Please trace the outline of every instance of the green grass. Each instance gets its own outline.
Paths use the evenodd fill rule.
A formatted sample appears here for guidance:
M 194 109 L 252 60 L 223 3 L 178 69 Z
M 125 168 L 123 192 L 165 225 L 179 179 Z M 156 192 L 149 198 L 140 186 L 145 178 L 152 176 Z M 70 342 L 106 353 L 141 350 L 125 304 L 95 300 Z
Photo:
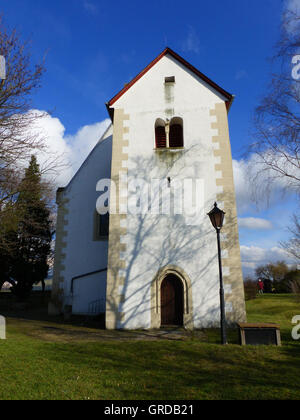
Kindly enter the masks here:
M 296 342 L 291 339 L 291 318 L 300 312 L 300 304 L 290 295 L 270 295 L 247 302 L 248 321 L 277 322 L 282 326 L 283 347 L 263 346 L 256 347 L 252 346 L 242 347 L 236 344 L 237 332 L 232 330 L 229 335 L 231 344 L 224 346 L 218 345 L 219 335 L 218 331 L 205 331 L 204 342 L 195 337 L 185 341 L 104 341 L 64 340 L 53 333 L 51 337 L 37 332 L 45 323 L 24 322 L 8 319 L 8 339 L 0 342 L 0 399 L 300 399 L 300 342 Z

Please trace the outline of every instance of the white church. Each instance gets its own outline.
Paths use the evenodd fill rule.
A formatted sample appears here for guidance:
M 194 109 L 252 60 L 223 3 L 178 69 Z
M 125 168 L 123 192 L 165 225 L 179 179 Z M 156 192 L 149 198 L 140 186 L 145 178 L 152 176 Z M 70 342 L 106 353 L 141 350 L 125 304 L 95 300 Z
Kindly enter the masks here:
M 52 298 L 49 307 L 49 314 L 66 313 L 92 315 L 105 313 L 106 329 L 150 329 L 177 325 L 190 330 L 220 326 L 219 272 L 216 233 L 207 215 L 215 203 L 226 212 L 221 238 L 222 260 L 227 321 L 231 323 L 242 322 L 246 319 L 232 162 L 228 125 L 228 114 L 234 97 L 207 77 L 172 50 L 167 48 L 106 104 L 111 120 L 111 124 L 68 185 L 57 192 L 58 213 Z

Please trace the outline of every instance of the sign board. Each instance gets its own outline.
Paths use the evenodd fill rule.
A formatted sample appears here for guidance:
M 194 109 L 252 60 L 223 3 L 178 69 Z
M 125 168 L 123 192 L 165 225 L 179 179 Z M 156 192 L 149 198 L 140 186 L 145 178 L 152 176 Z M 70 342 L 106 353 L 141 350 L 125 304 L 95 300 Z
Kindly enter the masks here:
M 240 345 L 275 345 L 280 346 L 281 344 L 280 330 L 280 326 L 276 324 L 266 323 L 240 323 L 238 324 L 240 335 Z
M 0 79 L 6 79 L 6 65 L 5 58 L 4 56 L 0 56 Z

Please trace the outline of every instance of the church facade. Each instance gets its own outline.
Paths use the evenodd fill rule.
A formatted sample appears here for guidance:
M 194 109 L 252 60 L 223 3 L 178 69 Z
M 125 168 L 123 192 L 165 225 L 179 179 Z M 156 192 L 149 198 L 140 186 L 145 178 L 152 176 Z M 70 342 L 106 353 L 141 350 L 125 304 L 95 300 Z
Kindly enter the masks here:
M 238 231 L 236 205 L 228 124 L 228 113 L 234 97 L 219 86 L 170 49 L 166 49 L 106 104 L 112 123 L 67 187 L 59 189 L 57 193 L 58 212 L 52 301 L 49 305 L 49 313 L 70 312 L 77 314 L 93 315 L 105 312 L 106 329 L 142 329 L 159 328 L 165 325 L 179 325 L 188 329 L 214 327 L 220 323 L 219 277 L 216 234 L 207 215 L 215 201 L 226 213 L 221 242 L 227 320 L 232 323 L 245 321 L 246 317 Z

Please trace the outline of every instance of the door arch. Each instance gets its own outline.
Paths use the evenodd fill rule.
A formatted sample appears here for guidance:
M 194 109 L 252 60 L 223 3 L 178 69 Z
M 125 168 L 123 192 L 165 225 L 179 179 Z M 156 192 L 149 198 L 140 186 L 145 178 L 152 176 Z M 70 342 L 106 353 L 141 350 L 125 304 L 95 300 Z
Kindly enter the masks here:
M 174 274 L 167 274 L 163 280 L 161 284 L 161 326 L 172 325 L 183 326 L 184 316 L 184 290 L 182 282 L 179 277 Z
M 151 307 L 151 328 L 156 329 L 161 327 L 161 285 L 164 280 L 169 274 L 173 274 L 181 281 L 183 289 L 183 326 L 185 329 L 192 330 L 194 329 L 193 303 L 192 284 L 191 280 L 186 272 L 180 267 L 175 265 L 169 264 L 159 269 L 152 281 L 151 288 L 151 299 L 150 303 Z

